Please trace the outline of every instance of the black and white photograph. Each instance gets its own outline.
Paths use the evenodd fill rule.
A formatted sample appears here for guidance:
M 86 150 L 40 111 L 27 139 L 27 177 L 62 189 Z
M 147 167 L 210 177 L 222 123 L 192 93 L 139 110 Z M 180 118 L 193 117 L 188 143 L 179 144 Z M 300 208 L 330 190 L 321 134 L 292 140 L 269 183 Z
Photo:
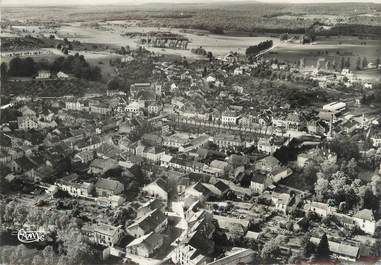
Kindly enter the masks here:
M 0 265 L 321 265 L 381 265 L 381 0 L 0 0 L 0 78 Z

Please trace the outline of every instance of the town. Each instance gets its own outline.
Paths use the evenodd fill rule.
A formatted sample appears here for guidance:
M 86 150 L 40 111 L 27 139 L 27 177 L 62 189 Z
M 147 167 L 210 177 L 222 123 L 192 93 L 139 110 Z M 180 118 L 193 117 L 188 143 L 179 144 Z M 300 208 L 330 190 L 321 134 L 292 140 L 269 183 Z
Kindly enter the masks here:
M 381 79 L 364 79 L 360 71 L 373 70 L 380 74 L 381 64 L 379 59 L 360 57 L 355 65 L 341 56 L 342 61 L 332 61 L 326 53 L 339 53 L 325 50 L 310 64 L 303 57 L 293 61 L 277 58 L 276 45 L 270 40 L 248 47 L 245 52 L 230 51 L 220 56 L 204 47 L 193 49 L 190 56 L 171 55 L 169 50 L 187 50 L 189 39 L 173 33 L 153 34 L 154 40 L 140 40 L 136 47 L 123 46 L 110 50 L 98 44 L 97 49 L 113 54 L 101 63 L 95 64 L 87 56 L 93 45 L 71 41 L 70 36 L 61 41 L 50 28 L 46 37 L 37 36 L 25 38 L 46 38 L 54 44 L 54 48 L 22 52 L 10 49 L 1 55 L 8 58 L 1 66 L 2 92 L 1 96 L 0 169 L 0 225 L 1 231 L 0 264 L 175 264 L 188 265 L 267 264 L 376 262 L 381 255 L 381 91 Z M 22 245 L 15 236 L 20 229 L 39 232 L 45 236 L 43 241 Z M 304 45 L 305 35 L 280 36 L 280 45 Z M 38 59 L 47 55 L 50 60 Z M 164 46 L 166 53 L 158 52 Z

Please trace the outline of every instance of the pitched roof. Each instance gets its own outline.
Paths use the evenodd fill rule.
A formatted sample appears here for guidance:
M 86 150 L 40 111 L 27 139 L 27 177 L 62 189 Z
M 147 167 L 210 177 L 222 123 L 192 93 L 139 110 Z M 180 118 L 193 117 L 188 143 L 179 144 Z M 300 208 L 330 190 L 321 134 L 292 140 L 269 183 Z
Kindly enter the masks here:
M 107 224 L 101 223 L 94 226 L 94 232 L 99 232 L 97 233 L 105 234 L 111 236 L 115 235 L 115 233 L 122 227 L 120 226 L 114 226 Z
M 359 211 L 354 215 L 354 217 L 365 220 L 371 221 L 375 221 L 375 220 L 372 210 L 368 209 L 364 209 Z
M 131 225 L 129 227 L 139 226 L 145 233 L 149 232 L 153 230 L 163 222 L 165 221 L 167 217 L 166 216 L 163 212 L 158 209 L 155 209 L 137 220 Z
M 137 238 L 131 242 L 127 245 L 127 249 L 129 247 L 138 245 L 143 244 L 147 249 L 151 250 L 155 249 L 155 248 L 157 244 L 163 237 L 162 235 L 152 232 L 148 234 L 141 237 Z
M 125 188 L 124 187 L 124 185 L 120 182 L 115 180 L 99 178 L 95 185 L 96 188 L 108 190 L 113 191 L 117 191 L 119 187 Z

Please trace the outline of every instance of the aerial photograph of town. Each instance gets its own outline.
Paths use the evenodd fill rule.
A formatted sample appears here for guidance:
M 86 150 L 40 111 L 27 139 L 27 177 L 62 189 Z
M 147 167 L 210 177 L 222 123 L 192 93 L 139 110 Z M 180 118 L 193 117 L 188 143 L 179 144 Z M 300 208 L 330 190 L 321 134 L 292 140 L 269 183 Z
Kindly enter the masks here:
M 144 0 L 1 0 L 0 169 L 0 265 L 160 265 L 355 264 L 381 264 L 381 0 Z

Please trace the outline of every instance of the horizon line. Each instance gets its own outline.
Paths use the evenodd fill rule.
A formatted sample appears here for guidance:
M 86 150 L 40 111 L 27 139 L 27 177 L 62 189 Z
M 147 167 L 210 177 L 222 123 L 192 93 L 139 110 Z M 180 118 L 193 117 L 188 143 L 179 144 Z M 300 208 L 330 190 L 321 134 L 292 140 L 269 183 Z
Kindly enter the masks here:
M 199 5 L 222 4 L 278 4 L 291 5 L 296 4 L 300 5 L 329 4 L 367 4 L 381 4 L 381 2 L 375 2 L 375 0 L 364 1 L 352 0 L 354 1 L 336 0 L 309 0 L 303 1 L 293 0 L 285 2 L 282 2 L 282 0 L 277 0 L 269 2 L 265 0 L 256 0 L 228 1 L 223 1 L 202 2 L 202 0 L 194 1 L 189 0 L 189 2 L 175 2 L 165 1 L 159 2 L 127 3 L 120 2 L 110 3 L 98 3 L 94 4 L 84 3 L 86 4 L 78 3 L 70 3 L 66 4 L 64 3 L 46 4 L 38 3 L 34 4 L 30 2 L 26 4 L 18 3 L 20 4 L 6 3 L 2 3 L 1 6 L 4 7 L 51 7 L 90 6 L 144 6 L 161 4 L 182 5 Z

